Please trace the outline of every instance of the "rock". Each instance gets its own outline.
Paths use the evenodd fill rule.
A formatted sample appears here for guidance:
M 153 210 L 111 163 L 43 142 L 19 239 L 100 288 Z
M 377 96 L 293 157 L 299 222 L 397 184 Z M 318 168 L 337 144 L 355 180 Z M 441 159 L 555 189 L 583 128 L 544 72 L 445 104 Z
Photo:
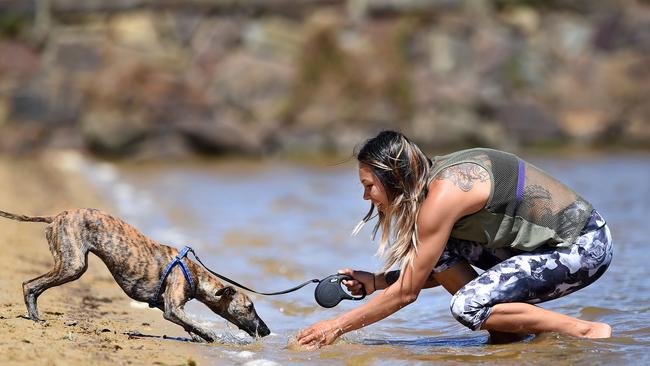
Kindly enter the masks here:
M 228 120 L 226 124 L 232 128 L 237 124 L 242 129 L 254 129 L 252 141 L 258 141 L 252 144 L 257 145 L 264 139 L 262 131 L 268 131 L 277 127 L 280 114 L 285 105 L 290 92 L 290 88 L 293 77 L 292 71 L 289 65 L 256 56 L 249 52 L 239 51 L 229 56 L 220 63 L 218 72 L 213 83 L 209 86 L 210 104 L 216 120 Z
M 630 115 L 630 120 L 623 127 L 620 138 L 623 143 L 627 146 L 631 146 L 632 147 L 637 146 L 645 148 L 650 148 L 650 108 L 646 105 Z
M 125 113 L 113 108 L 95 108 L 91 113 L 87 113 L 81 118 L 80 125 L 81 131 L 86 143 L 91 150 L 101 154 L 118 155 L 124 155 L 130 152 L 133 152 L 136 144 L 144 139 L 149 130 L 143 111 L 138 112 L 132 111 Z
M 506 10 L 502 17 L 506 24 L 508 24 L 513 27 L 526 34 L 532 35 L 539 29 L 541 20 L 538 12 L 534 8 L 523 6 L 518 6 Z
M 46 90 L 40 89 L 36 86 L 28 86 L 15 90 L 11 98 L 9 119 L 16 121 L 27 121 L 45 123 L 51 121 L 50 115 L 51 109 L 51 104 L 46 93 Z
M 8 98 L 4 98 L 0 96 L 0 127 L 1 129 L 4 124 L 6 124 L 9 117 L 10 111 L 10 104 Z
M 593 37 L 593 32 L 592 27 L 588 21 L 581 17 L 564 15 L 559 16 L 552 16 L 546 24 L 547 30 L 545 33 L 546 40 L 545 41 L 548 46 L 554 53 L 555 57 L 566 59 L 571 59 L 582 55 L 589 54 Z
M 4 125 L 0 129 L 0 151 L 6 153 L 14 155 L 20 155 L 30 153 L 40 149 L 47 145 L 48 131 L 45 125 L 31 122 L 24 122 L 19 124 Z
M 470 142 L 477 145 L 485 145 L 489 142 L 481 140 L 479 133 L 480 122 L 475 114 L 463 108 L 453 108 L 448 107 L 444 108 L 430 108 L 424 113 L 421 112 L 416 115 L 412 124 L 405 132 L 424 147 L 433 148 L 444 148 L 466 146 Z
M 472 52 L 467 43 L 462 40 L 457 39 L 443 32 L 433 32 L 429 37 L 429 45 L 430 64 L 433 71 L 437 73 L 444 74 L 463 68 L 467 68 L 468 64 L 471 59 Z
M 115 16 L 110 18 L 110 33 L 114 40 L 117 44 L 148 52 L 165 53 L 161 50 L 162 46 L 155 24 L 161 20 L 155 18 L 153 13 L 145 11 L 137 11 L 135 12 L 119 13 Z
M 266 20 L 258 20 L 248 23 L 242 34 L 243 45 L 245 49 L 259 55 L 265 55 L 270 58 L 286 60 L 285 62 L 293 61 L 297 55 L 302 40 L 300 31 L 302 25 L 294 21 L 275 18 Z
M 402 129 L 414 135 L 420 143 L 436 146 L 481 144 L 492 146 L 528 145 L 565 136 L 581 143 L 606 142 L 610 138 L 641 145 L 648 118 L 647 101 L 650 40 L 647 5 L 632 1 L 618 2 L 561 1 L 550 4 L 526 1 L 479 2 L 472 0 L 356 0 L 344 1 L 290 0 L 210 1 L 86 0 L 51 0 L 44 2 L 0 3 L 0 11 L 18 17 L 0 25 L 0 150 L 22 152 L 47 146 L 76 147 L 84 144 L 100 152 L 144 158 L 180 156 L 193 152 L 261 154 L 276 150 L 344 151 L 382 128 Z
M 595 72 L 602 80 L 603 84 L 602 88 L 606 94 L 607 98 L 612 100 L 616 104 L 625 108 L 632 108 L 639 105 L 647 104 L 647 99 L 650 94 L 650 57 L 640 55 L 630 52 L 621 52 L 616 55 L 608 58 L 599 64 Z
M 61 68 L 66 73 L 88 72 L 97 70 L 101 67 L 102 61 L 98 45 L 104 40 L 100 37 L 96 37 L 75 33 L 62 34 L 54 40 L 51 45 L 53 56 L 53 67 Z
M 28 47 L 24 44 L 12 40 L 0 39 L 0 78 L 5 79 L 8 77 L 23 79 L 35 75 L 39 69 L 40 65 L 40 61 L 37 52 Z
M 100 0 L 89 0 L 80 2 L 73 0 L 50 0 L 52 12 L 58 15 L 60 13 L 64 14 L 69 13 L 75 14 L 83 13 L 112 12 L 141 8 L 149 4 L 149 0 L 114 0 L 109 2 Z
M 165 15 L 167 19 L 167 24 L 166 31 L 169 39 L 172 39 L 182 46 L 186 46 L 191 43 L 197 31 L 203 22 L 204 16 L 199 12 L 189 10 L 185 11 L 181 10 L 180 11 L 168 12 Z
M 609 116 L 604 112 L 594 108 L 588 109 L 576 109 L 563 111 L 559 118 L 559 122 L 564 133 L 565 133 L 571 138 L 581 142 L 592 141 L 608 128 Z
M 513 53 L 510 59 L 504 66 L 504 74 L 505 82 L 509 83 L 512 88 L 516 90 L 531 88 L 543 89 L 546 84 L 547 79 L 552 69 L 551 60 L 547 56 L 544 50 L 529 45 L 525 45 Z
M 232 110 L 225 110 L 221 113 L 219 113 L 211 120 L 191 119 L 187 118 L 177 122 L 174 127 L 185 137 L 189 147 L 200 153 L 223 154 L 236 153 L 243 154 L 259 154 L 264 150 L 265 136 L 262 130 L 258 129 L 253 125 L 242 123 L 242 117 Z
M 457 0 L 374 0 L 367 3 L 367 12 L 372 15 L 379 16 L 412 14 L 429 15 L 444 11 L 458 10 L 461 6 L 461 2 Z
M 550 113 L 548 109 L 538 102 L 530 100 L 519 99 L 507 102 L 497 108 L 497 113 L 496 120 L 503 125 L 504 129 L 507 133 L 509 139 L 513 139 L 517 144 L 525 145 L 562 140 L 565 136 L 556 118 Z

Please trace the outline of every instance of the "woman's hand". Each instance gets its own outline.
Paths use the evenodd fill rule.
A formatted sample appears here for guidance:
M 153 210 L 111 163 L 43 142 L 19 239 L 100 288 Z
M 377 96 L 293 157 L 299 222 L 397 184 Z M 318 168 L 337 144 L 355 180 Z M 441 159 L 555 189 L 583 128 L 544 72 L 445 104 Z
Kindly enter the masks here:
M 340 274 L 344 274 L 352 277 L 352 280 L 343 280 L 342 282 L 353 295 L 358 296 L 363 295 L 362 288 L 365 288 L 366 295 L 370 295 L 376 290 L 375 285 L 375 275 L 372 273 L 364 271 L 354 271 L 348 268 L 337 271 Z
M 296 341 L 300 346 L 304 346 L 310 349 L 314 349 L 331 344 L 344 332 L 341 328 L 337 326 L 337 322 L 334 320 L 326 320 L 314 324 L 300 333 L 297 337 Z

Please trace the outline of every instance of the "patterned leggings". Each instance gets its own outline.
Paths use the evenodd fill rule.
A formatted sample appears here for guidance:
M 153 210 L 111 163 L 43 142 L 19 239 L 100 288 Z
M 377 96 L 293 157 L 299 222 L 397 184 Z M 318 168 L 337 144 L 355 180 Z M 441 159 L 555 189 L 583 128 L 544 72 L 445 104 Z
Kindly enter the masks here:
M 488 249 L 475 242 L 450 238 L 444 252 L 433 271 L 440 272 L 463 260 L 485 271 L 458 291 L 453 297 L 451 303 L 451 311 L 455 319 L 472 330 L 478 330 L 490 314 L 493 306 L 500 303 L 519 302 L 534 304 L 562 297 L 587 286 L 597 280 L 607 270 L 612 258 L 612 242 L 610 231 L 602 217 L 594 210 L 589 221 L 573 245 L 565 248 L 542 247 L 530 252 L 508 248 Z

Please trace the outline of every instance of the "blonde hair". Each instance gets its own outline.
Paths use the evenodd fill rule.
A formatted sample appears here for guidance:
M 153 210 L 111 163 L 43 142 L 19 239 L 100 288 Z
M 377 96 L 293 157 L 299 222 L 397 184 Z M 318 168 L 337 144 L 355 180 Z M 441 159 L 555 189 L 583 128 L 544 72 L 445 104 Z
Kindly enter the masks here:
M 400 263 L 402 271 L 407 264 L 412 265 L 418 249 L 417 222 L 420 207 L 427 194 L 427 188 L 432 163 L 430 159 L 412 142 L 399 132 L 391 131 L 383 131 L 375 137 L 370 139 L 364 144 L 356 155 L 359 162 L 368 165 L 374 174 L 384 186 L 390 203 L 383 212 L 377 212 L 378 220 L 371 237 L 375 238 L 378 230 L 382 228 L 381 240 L 376 255 L 380 257 L 386 257 L 383 271 L 387 271 L 396 264 Z M 365 224 L 374 217 L 375 207 L 372 203 L 369 211 L 353 231 L 355 236 Z

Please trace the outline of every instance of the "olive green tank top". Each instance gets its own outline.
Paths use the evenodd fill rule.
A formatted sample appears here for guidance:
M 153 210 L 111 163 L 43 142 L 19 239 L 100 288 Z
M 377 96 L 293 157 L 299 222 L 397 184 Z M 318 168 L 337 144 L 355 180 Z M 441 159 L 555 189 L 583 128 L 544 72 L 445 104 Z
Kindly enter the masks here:
M 484 208 L 473 214 L 461 218 L 454 226 L 451 233 L 451 237 L 479 242 L 489 248 L 511 247 L 522 250 L 529 251 L 543 245 L 564 247 L 572 245 L 589 218 L 592 210 L 592 205 L 563 184 L 533 165 L 520 159 L 516 155 L 496 150 L 479 148 L 460 151 L 444 156 L 435 157 L 431 180 L 444 169 L 461 163 L 472 163 L 483 167 L 490 175 L 492 186 L 490 196 Z

